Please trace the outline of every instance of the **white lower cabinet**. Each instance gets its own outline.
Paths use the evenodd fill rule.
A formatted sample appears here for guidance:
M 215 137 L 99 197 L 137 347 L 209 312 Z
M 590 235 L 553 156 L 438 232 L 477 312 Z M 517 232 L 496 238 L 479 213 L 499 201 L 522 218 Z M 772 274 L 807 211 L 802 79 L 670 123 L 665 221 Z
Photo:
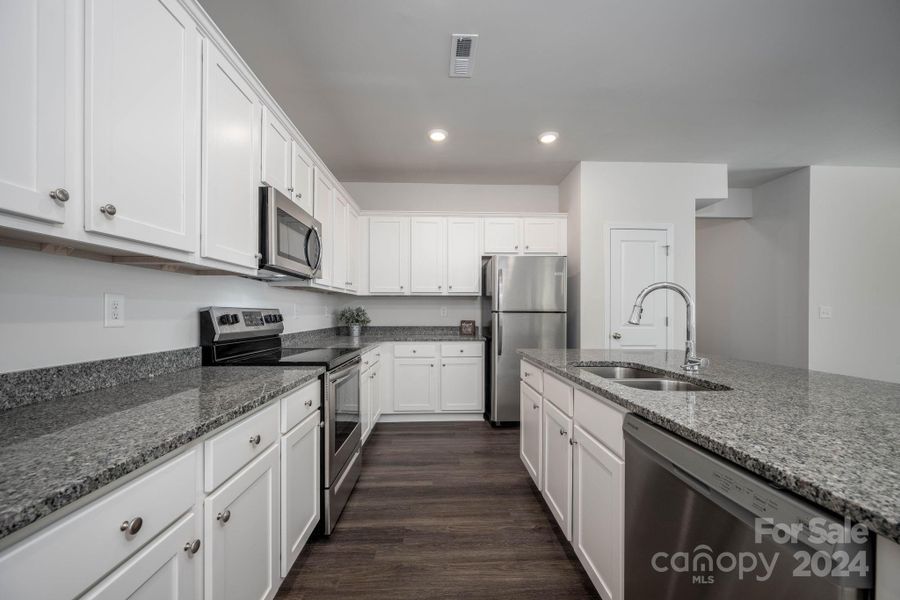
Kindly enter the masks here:
M 441 358 L 440 387 L 441 410 L 451 412 L 473 412 L 482 410 L 484 405 L 483 398 L 483 367 L 484 359 L 480 357 L 461 357 Z
M 382 363 L 378 362 L 361 373 L 360 394 L 360 412 L 362 443 L 366 442 L 381 414 L 381 400 L 382 396 L 381 389 L 382 385 L 380 375 Z
M 572 447 L 570 440 L 573 420 L 546 399 L 543 403 L 542 435 L 543 477 L 542 495 L 567 539 L 571 540 L 572 473 Z
M 574 429 L 572 541 L 575 552 L 597 589 L 605 600 L 620 600 L 623 596 L 624 542 L 624 461 L 587 433 L 576 424 Z
M 191 512 L 153 541 L 148 546 L 84 596 L 84 600 L 189 600 L 198 599 L 202 583 L 202 555 L 199 551 L 202 545 L 197 533 L 199 519 Z
M 275 596 L 280 580 L 279 573 L 280 493 L 279 444 L 273 444 L 270 448 L 204 500 L 204 525 L 206 545 L 205 560 L 205 599 L 210 600 L 268 600 Z
M 523 381 L 520 386 L 520 457 L 528 472 L 538 489 L 542 489 L 541 470 L 542 420 L 542 397 Z
M 440 394 L 439 367 L 440 358 L 394 358 L 394 407 L 397 412 L 434 412 L 438 405 L 437 400 Z
M 281 576 L 285 577 L 318 523 L 320 515 L 320 414 L 316 411 L 284 436 L 281 441 Z
M 370 407 L 372 415 L 369 434 L 381 416 L 383 408 L 383 400 L 382 365 L 385 364 L 380 362 L 371 368 L 373 377 L 370 392 Z

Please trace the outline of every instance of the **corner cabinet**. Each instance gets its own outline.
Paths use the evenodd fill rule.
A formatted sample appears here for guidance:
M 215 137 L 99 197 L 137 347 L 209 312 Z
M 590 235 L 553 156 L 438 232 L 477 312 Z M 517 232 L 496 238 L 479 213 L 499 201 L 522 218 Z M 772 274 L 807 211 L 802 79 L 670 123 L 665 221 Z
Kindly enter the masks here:
M 258 194 L 258 138 L 261 105 L 250 86 L 214 45 L 204 41 L 205 55 L 203 81 L 204 96 L 203 127 L 203 164 L 201 250 L 201 256 L 252 269 L 257 266 L 258 231 L 246 224 L 258 222 L 258 203 L 253 200 Z
M 67 119 L 67 108 L 72 101 L 71 95 L 65 91 L 67 51 L 66 42 L 68 35 L 64 0 L 4 0 L 0 9 L 0 53 L 3 57 L 0 72 L 7 83 L 0 100 L 0 129 L 3 133 L 3 145 L 0 149 L 0 211 L 54 223 L 63 223 L 66 218 L 66 207 L 71 195 L 77 193 L 72 181 L 67 180 L 67 161 L 72 160 L 66 151 L 66 133 L 74 124 Z
M 188 252 L 196 252 L 199 236 L 201 109 L 201 36 L 191 16 L 178 0 L 87 0 L 85 19 L 85 230 Z

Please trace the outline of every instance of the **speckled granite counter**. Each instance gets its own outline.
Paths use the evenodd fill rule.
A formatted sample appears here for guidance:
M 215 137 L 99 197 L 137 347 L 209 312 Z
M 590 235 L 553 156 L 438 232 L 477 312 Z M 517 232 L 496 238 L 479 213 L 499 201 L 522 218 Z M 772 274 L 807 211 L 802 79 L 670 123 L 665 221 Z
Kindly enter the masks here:
M 396 328 L 396 331 L 380 331 L 375 334 L 363 335 L 357 338 L 343 335 L 322 335 L 310 338 L 305 333 L 297 334 L 284 334 L 283 339 L 283 344 L 288 347 L 293 346 L 358 348 L 363 350 L 382 343 L 445 342 L 484 342 L 486 338 L 480 335 L 470 336 L 462 336 L 453 331 L 442 331 L 437 328 Z
M 696 377 L 685 377 L 679 368 L 683 358 L 683 351 L 531 350 L 519 350 L 519 354 L 538 365 L 569 380 L 825 508 L 862 523 L 875 532 L 900 542 L 900 385 L 772 365 L 713 357 L 711 365 Z M 730 387 L 731 391 L 676 392 L 645 391 L 626 387 L 580 369 L 572 363 L 639 365 L 664 370 L 680 379 L 706 381 Z
M 190 369 L 94 391 L 32 404 L 0 412 L 0 539 L 10 534 L 216 429 L 281 395 L 314 379 L 325 370 L 321 368 L 212 367 Z

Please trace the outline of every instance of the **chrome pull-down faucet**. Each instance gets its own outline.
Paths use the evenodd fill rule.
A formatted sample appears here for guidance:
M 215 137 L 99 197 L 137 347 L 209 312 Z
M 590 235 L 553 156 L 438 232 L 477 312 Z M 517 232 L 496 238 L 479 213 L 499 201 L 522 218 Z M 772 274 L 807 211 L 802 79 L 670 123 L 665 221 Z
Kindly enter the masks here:
M 690 293 L 681 285 L 671 282 L 660 282 L 649 285 L 638 294 L 628 324 L 639 325 L 643 310 L 643 302 L 649 294 L 657 290 L 665 289 L 674 291 L 681 295 L 685 302 L 687 310 L 686 321 L 687 329 L 686 336 L 685 359 L 681 368 L 686 371 L 696 371 L 709 364 L 709 359 L 697 357 L 695 350 L 696 330 L 696 318 L 694 302 Z

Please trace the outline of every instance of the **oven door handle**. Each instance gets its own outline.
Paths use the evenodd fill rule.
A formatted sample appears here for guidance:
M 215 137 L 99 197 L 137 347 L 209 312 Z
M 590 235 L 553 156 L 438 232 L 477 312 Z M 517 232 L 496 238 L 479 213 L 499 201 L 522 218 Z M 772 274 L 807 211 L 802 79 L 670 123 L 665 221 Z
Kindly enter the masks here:
M 358 358 L 351 362 L 348 366 L 342 368 L 342 369 L 329 374 L 328 379 L 329 383 L 333 385 L 337 385 L 354 376 L 354 374 L 358 375 L 359 366 L 362 359 Z

